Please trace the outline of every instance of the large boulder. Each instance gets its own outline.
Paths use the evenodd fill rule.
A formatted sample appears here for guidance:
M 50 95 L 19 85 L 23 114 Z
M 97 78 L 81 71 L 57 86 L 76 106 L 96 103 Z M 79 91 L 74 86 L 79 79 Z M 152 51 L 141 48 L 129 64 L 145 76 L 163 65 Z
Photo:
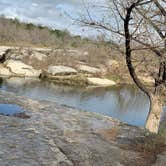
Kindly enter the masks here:
M 88 82 L 90 85 L 103 86 L 112 86 L 117 84 L 113 81 L 108 79 L 96 78 L 89 78 L 91 77 L 87 78 Z
M 12 47 L 4 46 L 0 46 L 0 55 L 1 55 L 7 52 L 7 51 L 12 49 Z
M 101 73 L 101 70 L 97 68 L 85 65 L 81 65 L 77 67 L 79 71 L 84 72 L 82 73 L 95 74 Z
M 8 68 L 4 67 L 5 66 L 1 64 L 0 67 L 0 76 L 11 76 L 12 74 L 9 70 Z
M 60 66 L 49 66 L 47 71 L 49 75 L 50 74 L 54 76 L 57 75 L 66 75 L 77 74 L 77 71 L 73 68 L 65 66 L 64 66 L 58 65 Z
M 23 63 L 24 62 L 22 62 L 18 60 L 9 60 L 5 62 L 6 67 L 9 69 L 12 74 L 16 76 L 31 77 L 39 77 L 41 73 L 41 70 L 37 70 L 33 68 L 33 67 Z

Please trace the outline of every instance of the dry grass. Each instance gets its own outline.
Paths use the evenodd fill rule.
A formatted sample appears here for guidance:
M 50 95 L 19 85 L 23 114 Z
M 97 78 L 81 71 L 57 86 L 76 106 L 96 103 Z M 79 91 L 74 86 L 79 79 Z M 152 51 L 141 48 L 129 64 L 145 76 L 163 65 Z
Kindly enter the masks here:
M 156 161 L 156 159 L 157 155 L 163 153 L 161 152 L 166 152 L 166 134 L 160 134 L 156 135 L 154 134 L 150 134 L 142 138 L 135 138 L 135 139 L 130 141 L 130 144 L 120 146 L 122 148 L 133 151 L 138 152 L 139 152 L 141 157 L 145 162 L 137 166 L 152 166 L 150 165 Z
M 97 46 L 93 44 L 90 44 L 89 47 L 84 48 L 70 49 L 56 49 L 52 51 L 47 53 L 47 59 L 46 59 L 43 61 L 38 61 L 35 59 L 31 59 L 30 57 L 31 53 L 28 54 L 30 55 L 26 57 L 22 60 L 26 63 L 29 64 L 38 69 L 38 68 L 42 68 L 45 69 L 50 65 L 65 65 L 70 66 L 72 67 L 77 65 L 78 64 L 84 64 L 95 67 L 101 67 L 102 64 L 106 69 L 107 65 L 108 64 L 106 64 L 109 59 L 112 59 L 112 55 L 110 53 L 111 48 L 108 48 L 104 46 L 95 47 Z M 19 54 L 18 51 L 17 54 Z

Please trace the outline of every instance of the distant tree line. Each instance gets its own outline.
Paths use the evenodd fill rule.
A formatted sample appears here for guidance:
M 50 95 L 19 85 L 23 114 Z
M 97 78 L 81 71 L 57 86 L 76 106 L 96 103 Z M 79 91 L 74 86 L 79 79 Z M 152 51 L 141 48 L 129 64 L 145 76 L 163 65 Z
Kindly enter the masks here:
M 68 31 L 64 30 L 64 31 L 53 29 L 39 25 L 35 25 L 31 23 L 23 23 L 21 22 L 17 19 L 8 19 L 3 16 L 0 16 L 0 43 L 3 44 L 7 44 L 24 45 L 28 44 L 32 45 L 47 46 L 53 46 L 57 48 L 60 47 L 77 47 L 89 41 L 87 38 L 82 39 L 80 36 L 72 36 Z

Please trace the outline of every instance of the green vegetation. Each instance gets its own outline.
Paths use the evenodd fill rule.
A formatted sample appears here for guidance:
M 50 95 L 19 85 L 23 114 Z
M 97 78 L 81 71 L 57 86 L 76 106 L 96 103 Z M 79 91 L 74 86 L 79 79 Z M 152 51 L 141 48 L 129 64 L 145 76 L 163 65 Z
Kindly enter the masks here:
M 35 25 L 31 23 L 23 23 L 21 22 L 17 19 L 8 19 L 2 16 L 0 18 L 0 37 L 1 45 L 14 45 L 25 46 L 25 45 L 29 46 L 34 45 L 42 47 L 44 46 L 48 47 L 63 48 L 68 48 L 81 46 L 93 41 L 91 41 L 87 39 L 83 39 L 79 36 L 72 36 L 69 32 L 65 30 L 63 31 L 55 29 L 56 30 L 40 25 Z

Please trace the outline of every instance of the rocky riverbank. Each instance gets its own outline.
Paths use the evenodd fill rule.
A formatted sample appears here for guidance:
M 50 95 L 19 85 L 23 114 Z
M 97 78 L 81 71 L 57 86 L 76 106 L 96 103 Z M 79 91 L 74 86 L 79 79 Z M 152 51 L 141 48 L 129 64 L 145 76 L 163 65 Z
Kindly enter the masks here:
M 120 62 L 113 59 L 105 59 L 105 64 L 90 64 L 83 61 L 81 59 L 86 57 L 89 53 L 85 51 L 81 50 L 76 50 L 50 49 L 38 48 L 14 47 L 0 46 L 0 76 L 6 76 L 13 77 L 11 76 L 24 77 L 37 77 L 49 79 L 57 83 L 71 85 L 81 85 L 104 86 L 112 86 L 121 83 L 126 83 L 132 82 L 129 76 L 128 72 L 124 72 L 125 64 L 122 59 Z M 154 79 L 149 76 L 140 76 L 141 80 L 149 84 L 154 84 Z M 120 69 L 123 73 L 117 71 Z
M 0 94 L 0 103 L 8 103 L 17 104 L 27 110 L 26 113 L 25 119 L 21 119 L 21 117 L 4 116 L 0 115 L 0 165 L 3 166 L 9 165 L 14 166 L 60 166 L 106 166 L 150 166 L 153 162 L 153 166 L 157 166 L 159 165 L 164 166 L 166 159 L 166 149 L 162 150 L 155 154 L 148 152 L 147 148 L 140 150 L 137 145 L 141 145 L 149 134 L 142 129 L 124 124 L 110 117 L 106 117 L 98 114 L 80 111 L 75 109 L 60 105 L 56 103 L 43 101 L 36 101 L 10 93 L 1 91 Z M 164 142 L 161 146 L 164 147 Z

